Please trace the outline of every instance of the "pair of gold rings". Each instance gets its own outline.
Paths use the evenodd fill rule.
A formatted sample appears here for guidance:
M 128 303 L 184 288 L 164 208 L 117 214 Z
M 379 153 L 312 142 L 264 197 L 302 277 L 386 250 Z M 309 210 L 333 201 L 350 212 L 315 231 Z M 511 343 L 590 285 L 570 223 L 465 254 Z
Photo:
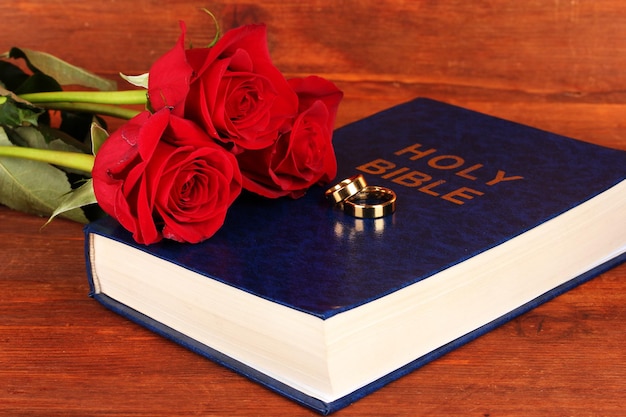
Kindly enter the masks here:
M 325 193 L 326 198 L 333 203 L 341 207 L 345 213 L 358 218 L 379 218 L 391 214 L 395 211 L 396 203 L 396 193 L 389 188 L 377 186 L 369 186 L 362 175 L 358 174 L 342 181 L 327 190 Z

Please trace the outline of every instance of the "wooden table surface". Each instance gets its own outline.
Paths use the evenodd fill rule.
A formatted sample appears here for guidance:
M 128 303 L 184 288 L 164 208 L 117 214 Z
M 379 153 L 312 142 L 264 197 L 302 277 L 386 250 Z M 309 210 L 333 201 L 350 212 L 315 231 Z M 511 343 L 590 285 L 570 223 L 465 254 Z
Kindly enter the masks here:
M 15 46 L 43 50 L 115 80 L 118 72 L 140 74 L 177 40 L 179 18 L 188 22 L 190 40 L 199 45 L 213 37 L 210 20 L 197 9 L 206 5 L 219 17 L 224 29 L 250 22 L 267 22 L 270 50 L 276 64 L 287 76 L 317 74 L 334 80 L 346 93 L 338 118 L 339 126 L 417 96 L 427 96 L 599 144 L 626 150 L 626 3 L 620 0 L 580 1 L 348 1 L 264 1 L 257 4 L 228 1 L 199 4 L 189 1 L 85 2 L 81 0 L 17 1 L 3 7 L 0 52 Z M 42 230 L 43 219 L 0 207 L 0 415 L 5 416 L 306 416 L 315 414 L 106 310 L 88 296 L 81 225 L 58 219 Z M 622 265 L 530 312 L 338 412 L 336 416 L 612 416 L 625 415 L 626 380 L 626 265 Z

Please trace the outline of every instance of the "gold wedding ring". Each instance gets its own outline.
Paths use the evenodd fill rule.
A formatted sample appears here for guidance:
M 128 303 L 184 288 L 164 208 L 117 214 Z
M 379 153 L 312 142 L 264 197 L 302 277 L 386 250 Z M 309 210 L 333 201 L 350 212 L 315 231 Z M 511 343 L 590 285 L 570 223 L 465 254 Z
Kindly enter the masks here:
M 396 196 L 395 192 L 388 188 L 379 186 L 368 186 L 364 178 L 361 174 L 357 174 L 342 181 L 325 191 L 325 197 L 334 204 L 343 209 L 346 214 L 359 218 L 378 218 L 386 216 L 395 212 L 396 204 Z
M 386 216 L 393 213 L 395 210 L 396 196 L 395 192 L 388 188 L 377 186 L 366 186 L 361 190 L 345 199 L 342 204 L 344 212 L 358 218 L 377 218 Z
M 360 173 L 344 180 L 332 187 L 328 189 L 325 193 L 326 198 L 330 200 L 334 204 L 340 203 L 350 197 L 356 194 L 360 191 L 366 186 L 366 182 L 364 178 Z

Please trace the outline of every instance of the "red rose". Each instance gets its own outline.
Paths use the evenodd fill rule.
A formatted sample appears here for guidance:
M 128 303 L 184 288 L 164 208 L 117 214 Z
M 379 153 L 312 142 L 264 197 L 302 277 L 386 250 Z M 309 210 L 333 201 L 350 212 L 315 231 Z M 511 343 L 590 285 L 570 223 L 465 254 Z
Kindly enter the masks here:
M 193 243 L 201 241 L 213 235 L 223 224 L 227 210 L 241 190 L 241 175 L 234 156 L 207 138 L 206 134 L 194 123 L 170 114 L 170 109 L 163 109 L 153 114 L 145 111 L 129 121 L 110 136 L 98 151 L 92 173 L 95 195 L 100 206 L 130 231 L 137 242 L 149 245 L 164 238 Z
M 212 138 L 229 145 L 234 154 L 246 149 L 260 149 L 272 145 L 280 135 L 290 129 L 290 122 L 297 112 L 297 98 L 284 77 L 271 61 L 267 45 L 265 25 L 248 25 L 227 31 L 213 47 L 184 50 L 185 26 L 181 25 L 182 32 L 181 37 L 175 48 L 156 62 L 150 70 L 148 95 L 153 108 L 158 109 L 164 106 L 173 106 L 175 114 L 184 116 L 200 125 Z M 182 104 L 181 97 L 185 96 Z M 189 81 L 188 76 L 193 73 Z
M 274 198 L 284 196 L 295 198 L 302 196 L 311 185 L 318 183 L 327 183 L 335 177 L 337 169 L 336 159 L 331 141 L 337 110 L 343 94 L 332 82 L 315 76 L 289 80 L 290 84 L 299 97 L 299 114 L 294 121 L 292 130 L 281 136 L 275 144 L 265 149 L 254 151 L 246 151 L 237 156 L 242 171 L 244 188 L 248 190 L 266 197 Z

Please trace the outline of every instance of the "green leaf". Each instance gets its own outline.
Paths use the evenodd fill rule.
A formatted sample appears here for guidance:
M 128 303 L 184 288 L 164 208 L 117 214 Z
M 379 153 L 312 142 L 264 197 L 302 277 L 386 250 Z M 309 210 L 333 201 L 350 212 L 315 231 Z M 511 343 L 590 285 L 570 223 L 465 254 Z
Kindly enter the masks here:
M 92 151 L 93 155 L 97 155 L 96 154 L 104 142 L 105 142 L 109 135 L 107 131 L 98 124 L 93 122 L 91 126 L 91 131 Z
M 0 104 L 0 125 L 14 127 L 26 125 L 37 125 L 39 115 L 41 115 L 44 111 L 44 110 L 22 102 L 16 101 L 12 96 L 6 96 L 3 103 Z
M 36 72 L 27 78 L 14 92 L 19 95 L 25 94 L 46 91 L 44 92 L 61 91 L 63 87 L 53 78 L 41 72 Z
M 17 89 L 21 85 L 22 85 L 29 76 L 22 69 L 15 65 L 9 62 L 4 60 L 0 60 L 0 83 L 6 88 L 13 91 Z
M 46 163 L 16 158 L 0 157 L 0 203 L 18 211 L 44 216 L 52 215 L 65 197 L 72 190 L 66 174 L 62 171 Z M 88 220 L 81 209 L 74 209 L 61 213 L 63 217 L 85 224 Z M 0 145 L 7 146 L 14 146 L 9 140 L 4 129 L 0 128 Z
M 51 143 L 53 144 L 47 147 L 51 149 L 88 153 L 90 152 L 90 146 L 80 141 L 67 133 L 44 124 L 42 124 L 36 127 L 36 129 L 43 137 L 46 143 Z M 64 142 L 65 146 L 54 143 L 55 141 L 60 142 Z M 26 129 L 18 128 L 18 133 L 23 131 Z
M 54 56 L 47 53 L 23 48 L 11 48 L 10 56 L 16 58 L 23 58 L 27 60 L 29 67 L 34 67 L 57 81 L 60 85 L 79 85 L 105 91 L 116 90 L 117 86 L 115 82 L 101 77 L 86 70 L 68 63 Z
M 83 152 L 82 149 L 67 142 L 64 133 L 50 128 L 45 128 L 42 132 L 39 127 L 27 126 L 19 127 L 13 130 L 21 139 L 21 145 L 32 148 L 47 149 L 71 152 Z
M 70 211 L 88 205 L 97 203 L 93 187 L 92 179 L 90 179 L 78 188 L 73 190 L 62 199 L 58 207 L 54 211 L 46 223 L 46 225 L 52 221 L 54 217 Z
M 121 78 L 123 79 L 132 85 L 136 86 L 137 87 L 141 87 L 146 89 L 148 88 L 149 74 L 150 73 L 145 73 L 140 75 L 132 76 L 126 75 L 122 73 L 120 73 Z

